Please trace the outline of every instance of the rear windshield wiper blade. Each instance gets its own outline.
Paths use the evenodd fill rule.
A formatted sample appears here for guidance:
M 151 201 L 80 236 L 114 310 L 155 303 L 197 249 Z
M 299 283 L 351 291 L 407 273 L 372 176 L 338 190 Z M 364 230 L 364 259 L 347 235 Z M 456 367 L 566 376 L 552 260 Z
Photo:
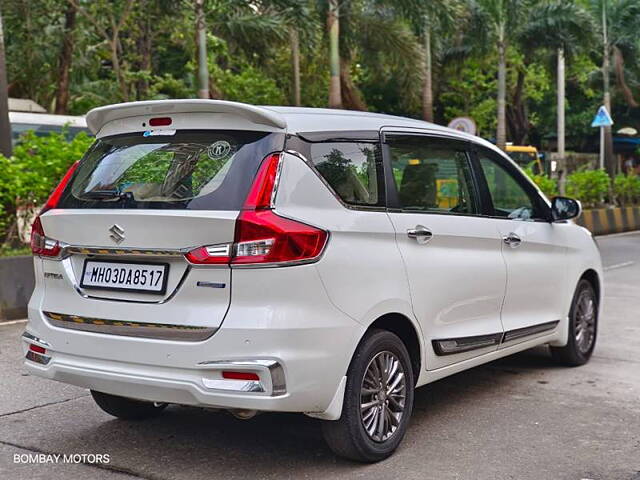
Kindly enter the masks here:
M 122 193 L 117 190 L 91 190 L 93 191 L 84 192 L 80 197 L 82 198 L 100 200 L 118 200 L 122 198 Z

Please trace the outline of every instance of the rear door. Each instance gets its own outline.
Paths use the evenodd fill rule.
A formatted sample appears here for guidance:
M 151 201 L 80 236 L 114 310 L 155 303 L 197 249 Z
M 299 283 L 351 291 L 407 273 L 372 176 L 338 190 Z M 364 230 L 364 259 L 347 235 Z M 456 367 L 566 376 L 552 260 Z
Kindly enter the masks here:
M 42 307 L 43 311 L 87 317 L 174 324 L 219 326 L 230 302 L 231 273 L 228 265 L 194 266 L 183 255 L 196 247 L 233 243 L 235 222 L 262 159 L 269 153 L 282 148 L 283 136 L 276 133 L 222 130 L 172 130 L 158 136 L 140 132 L 99 138 L 80 163 L 55 209 L 42 215 L 41 220 L 46 236 L 59 241 L 64 247 L 62 260 L 43 259 L 46 293 Z
M 504 304 L 502 310 L 502 320 L 505 330 L 505 342 L 515 342 L 549 330 L 553 330 L 565 311 L 569 301 L 565 296 L 567 275 L 566 242 L 563 229 L 548 221 L 549 207 L 533 186 L 516 167 L 501 155 L 488 149 L 478 147 L 476 155 L 482 190 L 486 192 L 487 223 L 492 225 L 499 231 L 502 238 L 502 252 L 507 268 L 507 285 Z
M 430 136 L 387 132 L 384 136 L 385 164 L 388 189 L 389 215 L 396 231 L 396 239 L 406 268 L 414 312 L 431 347 L 427 352 L 427 369 L 435 369 L 496 350 L 503 332 L 500 316 L 506 281 L 506 269 L 501 253 L 501 243 L 495 226 L 483 218 L 467 142 Z

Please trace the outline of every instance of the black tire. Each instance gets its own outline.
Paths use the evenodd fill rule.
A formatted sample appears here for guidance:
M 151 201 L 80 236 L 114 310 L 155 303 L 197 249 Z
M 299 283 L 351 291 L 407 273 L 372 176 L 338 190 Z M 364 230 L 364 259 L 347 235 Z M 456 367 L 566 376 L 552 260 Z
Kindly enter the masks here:
M 132 399 L 91 390 L 91 394 L 95 402 L 102 410 L 111 415 L 118 418 L 128 420 L 141 420 L 155 417 L 160 415 L 166 406 L 166 404 L 156 404 L 152 402 Z
M 389 457 L 396 449 L 404 437 L 412 411 L 414 396 L 414 379 L 410 357 L 404 343 L 393 333 L 383 330 L 373 330 L 362 340 L 355 353 L 348 370 L 342 414 L 339 420 L 322 422 L 323 432 L 325 440 L 332 451 L 339 456 L 361 462 L 377 462 Z M 387 394 L 391 386 L 380 387 L 377 393 L 364 393 L 363 389 L 365 385 L 371 385 L 372 374 L 367 372 L 375 357 L 380 362 L 387 360 L 393 362 L 397 369 L 390 378 L 387 369 L 384 377 L 393 382 L 400 376 L 400 367 L 402 368 L 404 381 L 404 402 L 401 401 L 401 393 Z M 369 408 L 366 412 L 378 409 L 378 420 L 382 411 L 389 414 L 383 417 L 384 427 L 380 431 L 387 427 L 395 429 L 386 436 L 381 436 L 376 441 L 365 429 L 365 421 L 376 421 L 362 419 L 361 410 L 361 402 L 365 399 L 383 403 L 378 406 Z M 401 416 L 395 416 L 401 409 Z M 403 408 L 398 409 L 402 402 Z M 392 392 L 398 392 L 397 387 Z M 392 423 L 391 414 L 395 420 Z M 375 417 L 376 412 L 370 414 Z M 380 395 L 381 399 L 374 396 Z M 391 412 L 396 408 L 396 413 Z
M 566 346 L 562 347 L 550 347 L 552 357 L 557 363 L 571 367 L 584 365 L 590 358 L 595 347 L 597 337 L 598 325 L 598 298 L 591 283 L 585 279 L 581 279 L 575 291 L 570 310 L 569 317 L 568 341 Z M 586 304 L 582 302 L 591 303 L 593 309 L 592 322 L 585 322 L 585 314 L 584 309 Z M 584 340 L 584 335 L 588 330 L 589 340 Z M 578 340 L 578 335 L 583 329 L 583 337 Z M 590 327 L 586 329 L 585 325 L 589 325 L 592 323 L 592 332 Z

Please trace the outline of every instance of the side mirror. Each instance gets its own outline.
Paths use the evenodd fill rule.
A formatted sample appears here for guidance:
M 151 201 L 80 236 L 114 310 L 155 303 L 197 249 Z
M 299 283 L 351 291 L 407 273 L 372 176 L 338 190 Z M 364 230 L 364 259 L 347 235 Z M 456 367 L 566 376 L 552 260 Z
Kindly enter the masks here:
M 552 218 L 554 222 L 566 220 L 578 217 L 582 212 L 581 202 L 567 197 L 556 196 L 552 200 L 551 208 L 552 212 Z

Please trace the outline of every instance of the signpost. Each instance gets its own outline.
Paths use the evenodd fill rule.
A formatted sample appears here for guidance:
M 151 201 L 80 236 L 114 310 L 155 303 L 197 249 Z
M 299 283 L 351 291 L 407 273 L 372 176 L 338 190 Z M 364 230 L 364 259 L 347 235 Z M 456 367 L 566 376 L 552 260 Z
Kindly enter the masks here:
M 608 111 L 605 106 L 601 106 L 598 110 L 594 119 L 591 124 L 591 127 L 600 127 L 600 154 L 599 165 L 602 170 L 604 168 L 605 146 L 605 127 L 611 127 L 614 123 Z

